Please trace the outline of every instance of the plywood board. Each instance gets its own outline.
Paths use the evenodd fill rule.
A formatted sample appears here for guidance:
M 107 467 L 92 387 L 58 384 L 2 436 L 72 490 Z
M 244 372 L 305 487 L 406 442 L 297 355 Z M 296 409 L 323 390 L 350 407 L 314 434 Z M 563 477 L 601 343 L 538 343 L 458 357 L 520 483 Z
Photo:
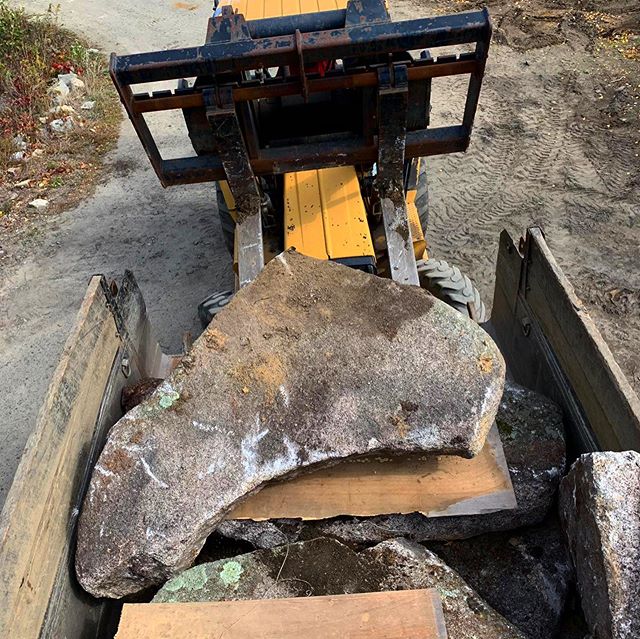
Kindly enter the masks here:
M 346 462 L 286 481 L 270 485 L 241 504 L 228 515 L 227 519 L 245 519 L 262 520 L 278 518 L 301 518 L 307 520 L 323 519 L 342 515 L 371 516 L 383 514 L 420 512 L 429 517 L 477 514 L 515 508 L 516 502 L 500 438 L 494 424 L 481 454 L 472 459 L 449 456 L 410 456 L 393 459 L 367 458 Z
M 440 599 L 434 590 L 408 590 L 400 591 L 328 596 L 200 603 L 142 604 L 128 604 L 124 606 L 116 639 L 255 639 L 400 639 L 447 639 Z
M 113 317 L 104 297 L 101 278 L 94 277 L 83 302 L 73 333 L 68 340 L 41 410 L 35 430 L 29 439 L 0 518 L 0 636 L 30 639 L 42 636 L 42 628 L 56 582 L 68 550 L 76 515 L 74 500 L 86 472 L 96 421 L 120 342 Z

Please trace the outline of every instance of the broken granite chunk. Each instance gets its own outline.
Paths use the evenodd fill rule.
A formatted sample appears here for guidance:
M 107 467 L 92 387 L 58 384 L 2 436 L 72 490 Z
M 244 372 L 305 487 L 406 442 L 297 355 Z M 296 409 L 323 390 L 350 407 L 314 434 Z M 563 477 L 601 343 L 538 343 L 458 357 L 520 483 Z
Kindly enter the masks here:
M 172 578 L 157 593 L 152 602 L 190 602 L 294 597 L 379 591 L 384 569 L 334 540 L 318 538 L 314 540 L 239 555 L 235 557 L 198 565 Z
M 580 456 L 561 483 L 559 509 L 569 543 L 569 548 L 576 568 L 578 588 L 584 613 L 594 639 L 637 639 L 640 635 L 640 453 L 634 451 L 593 453 Z
M 448 635 L 453 639 L 525 639 L 523 635 L 490 607 L 452 570 L 433 554 L 421 547 L 402 540 L 388 542 L 362 553 L 356 553 L 335 540 L 320 538 L 267 550 L 262 550 L 210 563 L 201 564 L 174 577 L 162 587 L 153 599 L 153 603 L 194 602 L 331 595 L 406 589 L 436 588 L 442 598 Z
M 426 548 L 405 539 L 393 539 L 381 543 L 361 553 L 373 559 L 384 568 L 385 578 L 381 585 L 383 589 L 392 590 L 424 588 L 435 588 L 441 597 L 448 635 L 451 639 L 527 639 L 525 635 L 488 605 L 462 578 L 459 574 Z
M 246 540 L 258 547 L 270 547 L 278 544 L 321 536 L 329 536 L 349 544 L 362 545 L 376 543 L 399 536 L 421 541 L 464 539 L 487 532 L 509 530 L 541 522 L 553 506 L 557 488 L 565 468 L 565 444 L 561 410 L 554 402 L 507 380 L 496 418 L 518 505 L 516 509 L 478 515 L 429 518 L 419 513 L 370 517 L 343 517 L 317 521 L 275 520 L 260 522 L 248 520 L 231 520 L 222 522 L 218 528 L 219 533 L 230 538 Z
M 499 403 L 504 382 L 504 361 L 490 337 L 471 321 L 417 287 L 407 287 L 336 264 L 286 252 L 270 262 L 254 282 L 240 291 L 195 343 L 180 365 L 148 400 L 137 406 L 114 426 L 94 471 L 79 522 L 76 564 L 79 581 L 94 596 L 120 597 L 160 582 L 191 564 L 211 531 L 238 501 L 261 488 L 266 482 L 367 453 L 427 452 L 473 456 L 483 445 Z
M 430 544 L 429 548 L 434 551 L 466 580 L 468 584 L 496 610 L 532 639 L 547 639 L 558 636 L 563 620 L 563 616 L 574 580 L 572 564 L 558 522 L 553 519 L 543 525 L 519 530 L 513 533 L 490 533 L 464 540 Z

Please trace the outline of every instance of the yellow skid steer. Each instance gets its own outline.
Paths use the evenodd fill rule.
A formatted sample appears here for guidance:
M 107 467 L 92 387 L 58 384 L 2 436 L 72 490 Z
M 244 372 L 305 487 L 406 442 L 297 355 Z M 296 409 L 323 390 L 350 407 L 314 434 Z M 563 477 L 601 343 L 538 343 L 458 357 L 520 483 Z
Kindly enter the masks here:
M 442 260 L 428 259 L 425 232 L 428 219 L 427 156 L 463 151 L 468 147 L 492 31 L 487 10 L 393 22 L 382 0 L 219 0 L 209 22 L 204 46 L 124 56 L 112 56 L 110 72 L 133 124 L 163 186 L 212 181 L 217 183 L 218 210 L 225 241 L 234 261 L 237 289 L 252 281 L 268 259 L 289 248 L 316 258 L 332 260 L 406 284 L 422 285 L 443 300 L 480 321 L 485 319 L 484 305 L 469 278 Z M 164 159 L 145 121 L 145 114 L 181 108 L 196 156 Z M 432 79 L 468 75 L 467 95 L 459 123 L 447 126 L 430 126 Z M 198 308 L 204 325 L 231 298 L 231 290 L 211 295 Z M 133 94 L 131 86 L 178 80 L 177 89 Z

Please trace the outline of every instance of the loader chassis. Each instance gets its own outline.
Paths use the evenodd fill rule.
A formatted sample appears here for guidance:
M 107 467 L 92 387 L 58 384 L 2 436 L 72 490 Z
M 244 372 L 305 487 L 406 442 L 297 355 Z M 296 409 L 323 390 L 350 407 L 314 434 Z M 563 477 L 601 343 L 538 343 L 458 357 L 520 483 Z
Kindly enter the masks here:
M 223 0 L 209 22 L 204 46 L 123 56 L 111 56 L 111 76 L 162 185 L 218 181 L 235 224 L 235 255 L 239 287 L 251 281 L 265 264 L 265 235 L 274 232 L 279 241 L 273 252 L 289 248 L 324 259 L 333 259 L 410 284 L 419 284 L 416 260 L 425 257 L 426 244 L 414 200 L 419 157 L 467 150 L 478 101 L 492 29 L 486 10 L 392 23 L 383 0 L 284 0 L 278 2 Z M 168 159 L 163 158 L 144 118 L 146 113 L 182 109 L 196 156 Z M 468 74 L 469 80 L 463 113 L 457 125 L 432 127 L 429 120 L 432 78 Z M 180 79 L 177 90 L 133 94 L 132 85 Z M 432 57 L 433 50 L 463 45 L 464 50 Z

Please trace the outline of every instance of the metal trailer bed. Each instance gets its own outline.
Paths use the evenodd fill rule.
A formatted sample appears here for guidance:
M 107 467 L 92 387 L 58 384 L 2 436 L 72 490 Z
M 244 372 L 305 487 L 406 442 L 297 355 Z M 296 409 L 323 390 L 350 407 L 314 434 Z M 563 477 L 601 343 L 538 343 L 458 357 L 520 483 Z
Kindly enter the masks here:
M 119 603 L 91 598 L 77 584 L 73 567 L 75 524 L 93 466 L 111 425 L 121 416 L 120 395 L 123 386 L 146 376 L 164 376 L 172 367 L 172 357 L 162 353 L 153 333 L 142 296 L 131 273 L 127 273 L 118 287 L 101 276 L 92 277 L 76 322 L 50 386 L 35 429 L 28 442 L 0 519 L 0 636 L 15 639 L 100 639 L 113 636 L 119 615 Z M 502 348 L 511 376 L 517 381 L 552 398 L 563 406 L 571 456 L 591 450 L 640 450 L 640 403 L 608 348 L 550 252 L 540 229 L 532 228 L 518 246 L 505 231 L 500 238 L 492 319 L 488 328 Z

